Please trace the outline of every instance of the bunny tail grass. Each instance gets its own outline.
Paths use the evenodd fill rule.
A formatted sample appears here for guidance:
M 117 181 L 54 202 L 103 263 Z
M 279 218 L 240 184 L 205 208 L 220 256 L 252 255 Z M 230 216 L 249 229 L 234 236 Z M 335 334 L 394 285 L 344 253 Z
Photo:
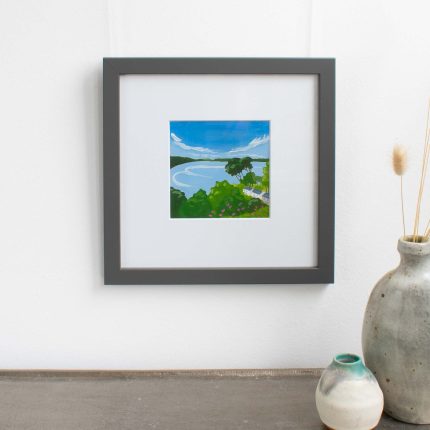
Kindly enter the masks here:
M 393 170 L 396 175 L 400 176 L 401 205 L 402 211 L 403 232 L 403 236 L 406 236 L 405 219 L 404 203 L 403 190 L 403 176 L 406 171 L 407 167 L 407 153 L 404 147 L 400 145 L 395 145 L 393 149 L 392 158 L 392 164 Z

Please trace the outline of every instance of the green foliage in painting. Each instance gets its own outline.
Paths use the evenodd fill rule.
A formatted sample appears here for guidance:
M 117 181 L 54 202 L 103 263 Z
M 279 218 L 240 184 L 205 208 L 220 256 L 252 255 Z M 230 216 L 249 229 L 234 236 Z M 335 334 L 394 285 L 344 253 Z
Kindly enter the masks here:
M 181 211 L 184 217 L 191 218 L 203 218 L 208 217 L 211 210 L 211 207 L 207 193 L 201 189 L 197 192 L 182 204 Z
M 171 216 L 172 218 L 179 217 L 180 215 L 180 210 L 182 206 L 187 200 L 185 194 L 181 191 L 171 187 L 170 189 L 171 209 L 170 207 L 171 212 Z
M 252 164 L 252 160 L 251 157 L 245 157 L 241 159 L 240 160 L 241 164 L 243 169 L 249 171 L 247 172 L 251 172 L 252 168 L 253 168 Z
M 244 176 L 243 171 L 251 172 L 253 167 L 252 164 L 252 159 L 249 157 L 245 157 L 243 158 L 233 158 L 228 160 L 225 167 L 225 170 L 229 175 L 234 176 L 239 180 L 237 181 L 242 181 Z
M 242 184 L 246 186 L 251 186 L 257 183 L 257 178 L 254 172 L 249 172 L 242 178 L 241 183 Z
M 262 183 L 263 189 L 263 190 L 267 192 L 269 191 L 270 177 L 270 164 L 268 160 L 266 163 L 266 165 L 263 169 L 263 175 L 261 183 Z
M 245 212 L 239 215 L 240 218 L 268 218 L 270 215 L 270 210 L 268 205 L 263 205 L 263 206 L 259 208 L 252 212 Z
M 232 158 L 226 163 L 225 170 L 229 175 L 234 176 L 240 181 L 242 177 L 242 173 L 243 169 L 241 161 L 239 158 Z
M 243 191 L 244 187 L 249 187 L 269 192 L 269 182 L 270 166 L 268 160 L 263 170 L 263 176 L 257 176 L 252 170 L 252 160 L 249 156 L 243 158 L 233 158 L 228 160 L 225 167 L 225 171 L 239 180 L 239 184 L 231 184 L 227 180 L 219 181 L 213 186 L 208 194 L 201 189 L 187 199 L 183 192 L 171 187 L 171 218 L 212 218 L 235 217 L 269 217 L 269 207 L 262 200 L 245 195 Z M 175 157 L 178 158 L 187 159 L 184 157 Z
M 195 161 L 194 159 L 188 157 L 176 156 L 171 156 L 170 159 L 170 168 L 172 168 L 178 165 L 183 164 L 190 162 Z
M 264 204 L 261 200 L 254 198 L 253 198 L 248 202 L 247 207 L 247 208 L 249 212 L 253 212 L 264 205 Z
M 240 187 L 231 184 L 227 181 L 216 182 L 209 194 L 209 199 L 212 209 L 211 213 L 212 217 L 217 217 L 236 216 L 247 209 L 247 203 L 249 198 L 243 194 Z

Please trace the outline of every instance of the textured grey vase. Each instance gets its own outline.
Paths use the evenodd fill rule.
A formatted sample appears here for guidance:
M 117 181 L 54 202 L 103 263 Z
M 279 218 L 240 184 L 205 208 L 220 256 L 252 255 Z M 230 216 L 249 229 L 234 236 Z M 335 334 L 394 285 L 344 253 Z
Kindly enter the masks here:
M 385 275 L 375 286 L 369 299 L 365 314 L 362 335 L 363 350 L 366 366 L 374 373 L 384 394 L 385 404 L 384 411 L 393 417 L 402 421 L 418 424 L 430 424 L 430 242 L 414 243 L 400 239 L 397 246 L 401 257 L 399 266 Z

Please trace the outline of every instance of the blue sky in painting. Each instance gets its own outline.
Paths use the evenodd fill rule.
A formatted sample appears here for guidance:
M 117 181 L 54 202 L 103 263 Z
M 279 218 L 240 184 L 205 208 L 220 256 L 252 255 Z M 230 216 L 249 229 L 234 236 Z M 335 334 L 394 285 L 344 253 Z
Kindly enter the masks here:
M 170 121 L 170 152 L 172 156 L 181 156 L 199 159 L 204 158 L 228 158 L 249 156 L 253 158 L 269 158 L 270 130 L 270 121 Z

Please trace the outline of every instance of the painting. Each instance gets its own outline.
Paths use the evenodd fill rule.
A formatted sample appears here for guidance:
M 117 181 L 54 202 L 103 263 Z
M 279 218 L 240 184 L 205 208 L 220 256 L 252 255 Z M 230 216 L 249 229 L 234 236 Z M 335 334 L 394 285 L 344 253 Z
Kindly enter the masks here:
M 200 218 L 215 219 L 238 218 L 269 218 L 270 212 L 270 121 L 252 120 L 248 121 L 170 121 L 170 218 Z

